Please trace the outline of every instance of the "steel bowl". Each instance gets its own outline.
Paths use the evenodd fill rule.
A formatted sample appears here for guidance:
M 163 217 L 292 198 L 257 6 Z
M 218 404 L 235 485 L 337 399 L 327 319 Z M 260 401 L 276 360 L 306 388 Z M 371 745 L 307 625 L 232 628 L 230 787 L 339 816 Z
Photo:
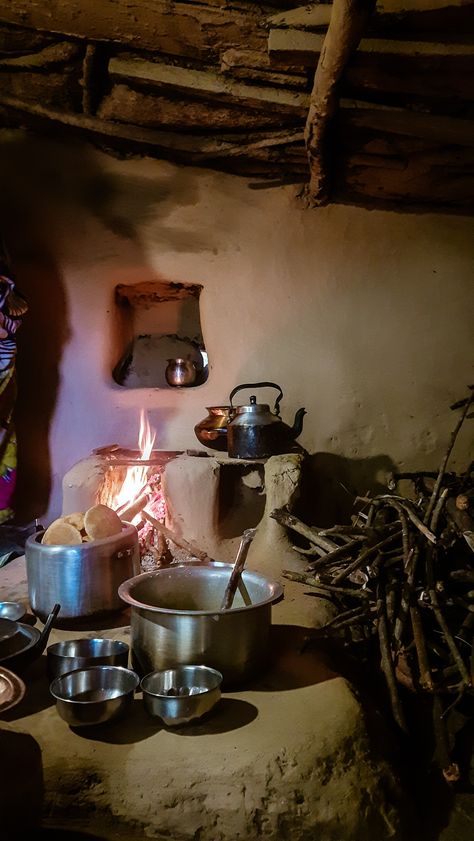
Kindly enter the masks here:
M 139 677 L 134 671 L 119 666 L 100 665 L 67 673 L 57 678 L 51 683 L 50 692 L 55 699 L 58 713 L 72 727 L 98 725 L 121 717 L 131 705 L 135 691 L 139 684 Z
M 144 706 L 150 715 L 160 718 L 168 726 L 180 726 L 201 718 L 212 709 L 220 699 L 221 693 L 222 674 L 216 670 L 205 666 L 197 665 L 187 665 L 172 669 L 152 672 L 144 677 L 141 682 Z
M 124 642 L 117 640 L 96 638 L 92 639 L 82 638 L 78 639 L 62 641 L 49 646 L 47 650 L 47 667 L 50 680 L 72 671 L 83 669 L 93 666 L 103 665 L 128 666 L 129 646 Z
M 14 621 L 18 621 L 23 618 L 26 612 L 25 607 L 21 603 L 12 601 L 0 601 L 0 618 L 8 619 Z

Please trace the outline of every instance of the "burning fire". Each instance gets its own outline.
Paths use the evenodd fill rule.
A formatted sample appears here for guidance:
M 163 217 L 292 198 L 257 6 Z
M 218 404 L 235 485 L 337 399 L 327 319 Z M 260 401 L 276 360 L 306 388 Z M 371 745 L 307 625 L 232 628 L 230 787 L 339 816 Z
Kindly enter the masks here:
M 156 437 L 156 433 L 151 428 L 145 411 L 141 409 L 138 442 L 140 455 L 135 464 L 128 466 L 121 484 L 117 483 L 117 471 L 112 467 L 103 486 L 99 501 L 114 509 L 125 520 L 130 521 L 138 527 L 143 520 L 142 512 L 146 511 L 156 519 L 163 521 L 165 517 L 165 505 L 161 490 L 161 477 L 159 473 L 153 473 L 153 469 L 149 462 L 152 458 L 152 452 Z M 140 535 L 144 537 L 150 529 L 146 527 L 140 529 Z
M 109 468 L 106 472 L 97 500 L 115 510 L 122 520 L 133 523 L 138 529 L 141 564 L 143 570 L 152 570 L 164 564 L 169 552 L 165 538 L 157 526 L 165 522 L 166 506 L 161 487 L 161 464 L 154 456 L 153 449 L 156 435 L 150 426 L 146 413 L 141 410 L 138 443 L 140 455 L 135 459 L 129 459 L 135 463 L 125 465 L 118 460 L 115 465 L 111 459 Z M 153 524 L 145 519 L 144 512 L 149 514 L 154 520 Z
M 112 505 L 119 513 L 132 505 L 142 494 L 146 492 L 148 485 L 148 477 L 149 465 L 138 465 L 129 467 L 122 485 L 115 498 Z M 151 428 L 148 419 L 144 410 L 142 409 L 140 415 L 140 422 L 138 442 L 140 453 L 139 461 L 146 461 L 150 459 L 154 443 L 156 438 L 156 434 Z M 139 520 L 139 513 L 131 520 L 135 525 Z

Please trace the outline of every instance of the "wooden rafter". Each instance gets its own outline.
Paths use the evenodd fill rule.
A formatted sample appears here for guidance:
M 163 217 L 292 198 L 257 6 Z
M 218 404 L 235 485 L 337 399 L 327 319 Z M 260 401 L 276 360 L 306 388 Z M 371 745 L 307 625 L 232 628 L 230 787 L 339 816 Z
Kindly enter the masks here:
M 217 169 L 249 177 L 253 188 L 308 182 L 310 156 L 312 180 L 307 193 L 312 203 L 322 203 L 330 188 L 331 199 L 374 205 L 396 204 L 472 213 L 474 190 L 474 0 L 379 0 L 371 16 L 369 0 L 338 0 L 333 4 L 327 0 L 297 6 L 290 0 L 272 0 L 260 5 L 251 0 L 149 0 L 135 5 L 128 0 L 67 0 L 0 0 L 0 124 L 66 133 L 89 140 L 109 152 L 153 155 L 180 163 Z M 320 58 L 309 112 L 310 88 Z
M 357 48 L 368 20 L 374 8 L 375 0 L 334 0 L 331 16 L 316 70 L 305 128 L 305 141 L 310 170 L 310 179 L 306 191 L 306 202 L 313 206 L 324 204 L 328 198 L 328 187 L 329 179 L 327 145 L 328 128 L 337 108 L 337 84 L 352 53 Z

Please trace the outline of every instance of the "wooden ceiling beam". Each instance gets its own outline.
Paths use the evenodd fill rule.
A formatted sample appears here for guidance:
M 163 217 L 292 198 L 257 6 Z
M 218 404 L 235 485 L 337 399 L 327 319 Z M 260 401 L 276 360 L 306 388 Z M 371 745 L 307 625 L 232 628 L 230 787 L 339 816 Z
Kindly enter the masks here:
M 264 44 L 266 38 L 265 23 L 268 12 L 260 9 L 257 4 L 235 3 L 230 10 L 226 5 L 182 0 L 152 0 L 132 3 L 127 0 L 102 0 L 95 2 L 87 0 L 23 0 L 0 0 L 0 22 L 88 40 L 110 42 L 203 61 L 219 58 L 220 51 L 244 42 L 250 48 L 255 49 Z
M 378 0 L 377 5 L 368 28 L 368 35 L 380 38 L 384 37 L 405 40 L 434 40 L 438 37 L 443 42 L 450 41 L 472 43 L 474 39 L 472 25 L 474 17 L 474 0 L 407 0 Z M 309 4 L 272 16 L 267 20 L 270 30 L 283 29 L 311 32 L 324 32 L 329 24 L 331 13 L 331 4 Z
M 305 142 L 310 170 L 310 179 L 305 191 L 306 203 L 311 206 L 323 205 L 328 199 L 329 179 L 327 144 L 328 127 L 337 109 L 337 86 L 350 57 L 358 45 L 375 4 L 374 0 L 334 0 L 328 30 L 323 44 L 314 79 L 305 129 Z

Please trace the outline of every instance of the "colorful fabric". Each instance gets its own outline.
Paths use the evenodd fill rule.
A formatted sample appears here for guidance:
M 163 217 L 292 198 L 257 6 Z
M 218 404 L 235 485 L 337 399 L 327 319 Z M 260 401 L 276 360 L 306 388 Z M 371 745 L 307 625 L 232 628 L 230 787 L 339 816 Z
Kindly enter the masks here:
M 0 525 L 13 517 L 12 500 L 15 488 L 17 460 L 16 438 L 13 420 L 13 413 L 16 396 L 16 380 L 15 376 L 16 348 L 15 334 L 27 309 L 26 301 L 16 292 L 14 282 L 0 270 Z

